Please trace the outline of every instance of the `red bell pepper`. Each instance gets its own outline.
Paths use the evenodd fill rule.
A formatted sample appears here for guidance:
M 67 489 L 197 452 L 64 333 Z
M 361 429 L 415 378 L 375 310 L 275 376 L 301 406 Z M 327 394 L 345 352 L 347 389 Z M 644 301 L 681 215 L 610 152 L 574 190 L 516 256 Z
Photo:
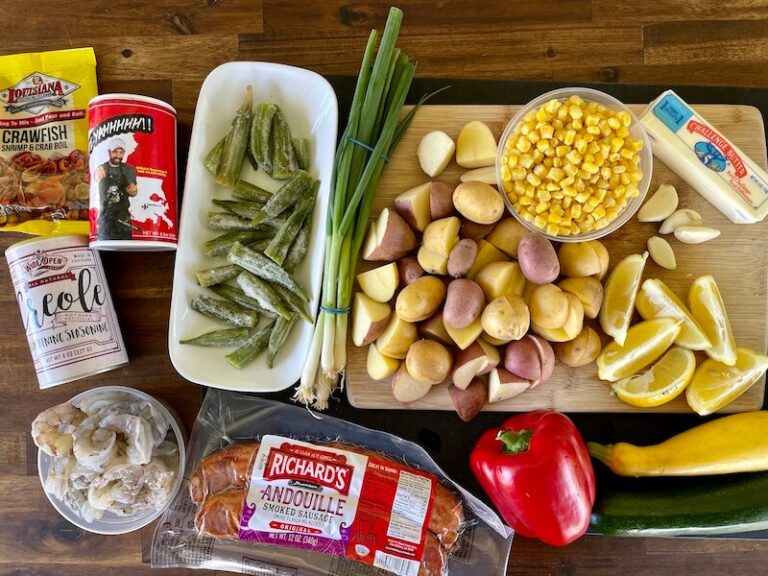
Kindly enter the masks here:
M 537 538 L 549 544 L 559 546 L 566 545 L 583 535 L 589 526 L 592 507 L 595 499 L 595 479 L 591 461 L 584 443 L 576 427 L 568 417 L 556 411 L 537 411 L 511 417 L 504 422 L 501 428 L 490 429 L 484 433 L 471 453 L 470 460 L 473 471 L 479 482 L 507 523 L 520 535 Z

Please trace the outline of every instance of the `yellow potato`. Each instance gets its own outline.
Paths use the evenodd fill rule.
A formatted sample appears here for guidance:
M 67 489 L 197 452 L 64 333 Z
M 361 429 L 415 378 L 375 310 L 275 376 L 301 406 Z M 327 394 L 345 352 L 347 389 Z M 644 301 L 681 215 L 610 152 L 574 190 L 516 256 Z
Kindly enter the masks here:
M 570 277 L 583 277 L 596 275 L 601 278 L 607 270 L 608 266 L 608 253 L 604 246 L 599 242 L 595 240 L 585 242 L 567 243 L 562 244 L 558 253 L 561 273 L 565 276 Z
M 446 295 L 446 286 L 442 280 L 434 276 L 422 276 L 404 288 L 397 296 L 395 308 L 398 315 L 407 322 L 417 322 L 427 319 L 437 311 L 445 299 Z
M 596 277 L 590 276 L 589 277 L 569 278 L 564 279 L 557 285 L 564 291 L 573 294 L 581 301 L 584 308 L 584 315 L 588 318 L 596 318 L 601 307 L 603 296 L 603 286 Z
M 530 317 L 528 308 L 520 296 L 500 296 L 486 306 L 481 317 L 481 324 L 485 333 L 498 341 L 508 342 L 522 338 L 528 330 L 530 325 Z
M 536 286 L 531 293 L 528 305 L 530 310 L 531 322 L 545 329 L 555 329 L 562 328 L 568 319 L 569 309 L 570 308 L 567 296 L 559 287 L 553 284 L 543 284 L 545 285 Z
M 523 237 L 527 235 L 529 231 L 513 217 L 507 217 L 497 223 L 494 228 L 486 238 L 487 241 L 509 256 L 517 258 L 518 254 L 518 247 Z
M 453 193 L 453 202 L 456 209 L 462 216 L 473 222 L 480 224 L 494 224 L 503 216 L 505 210 L 504 201 L 496 189 L 489 185 L 478 181 L 462 182 L 456 188 Z
M 405 361 L 408 372 L 413 378 L 421 382 L 434 385 L 445 381 L 451 372 L 453 357 L 445 346 L 433 340 L 423 339 L 413 343 L 408 350 Z
M 554 349 L 558 359 L 563 363 L 570 367 L 580 367 L 594 362 L 601 351 L 601 343 L 599 335 L 591 328 L 586 325 L 575 339 L 565 342 L 560 342 L 555 344 Z

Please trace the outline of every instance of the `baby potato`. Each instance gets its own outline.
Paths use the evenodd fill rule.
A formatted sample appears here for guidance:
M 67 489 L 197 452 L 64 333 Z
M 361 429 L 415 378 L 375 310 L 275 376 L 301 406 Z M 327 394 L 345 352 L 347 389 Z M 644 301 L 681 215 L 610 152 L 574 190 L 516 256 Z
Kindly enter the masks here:
M 449 328 L 460 329 L 470 326 L 482 313 L 485 302 L 485 297 L 482 288 L 474 281 L 466 279 L 456 279 L 449 284 L 443 313 L 444 324 Z
M 504 343 L 523 338 L 530 326 L 530 316 L 528 308 L 520 297 L 505 295 L 497 298 L 490 302 L 483 311 L 481 318 L 481 324 L 486 334 L 495 339 Z
M 542 235 L 534 233 L 528 233 L 519 243 L 517 250 L 518 259 L 524 276 L 530 281 L 536 284 L 546 284 L 554 281 L 560 273 L 560 265 L 557 255 L 550 241 Z
M 556 343 L 554 347 L 557 358 L 565 364 L 571 367 L 580 367 L 594 362 L 601 351 L 601 343 L 599 335 L 590 326 L 584 326 L 581 332 L 572 340 L 565 342 Z
M 570 306 L 565 293 L 557 286 L 553 284 L 543 284 L 545 285 L 536 286 L 531 293 L 528 304 L 530 311 L 531 321 L 535 324 L 546 329 L 555 329 L 563 327 L 567 320 Z
M 557 284 L 562 290 L 575 296 L 581 301 L 584 308 L 584 315 L 588 318 L 596 318 L 602 305 L 603 293 L 603 287 L 598 278 L 590 276 L 589 277 L 569 278 L 565 278 Z
M 408 373 L 415 379 L 424 383 L 434 385 L 445 381 L 451 372 L 453 361 L 453 357 L 447 348 L 442 344 L 433 340 L 423 339 L 415 342 L 410 346 L 406 356 L 405 362 Z
M 478 224 L 494 224 L 503 216 L 505 208 L 503 199 L 496 189 L 486 183 L 475 181 L 460 183 L 453 192 L 453 203 L 457 211 L 466 218 Z
M 462 239 L 453 247 L 449 255 L 447 265 L 447 270 L 449 275 L 455 278 L 465 277 L 472 268 L 478 253 L 478 247 L 476 241 L 469 239 Z
M 427 319 L 435 313 L 443 302 L 446 296 L 446 288 L 444 283 L 441 279 L 434 276 L 422 276 L 404 288 L 397 296 L 395 308 L 398 316 L 406 322 L 417 322 Z
M 599 242 L 595 240 L 572 243 L 564 243 L 560 248 L 558 255 L 562 274 L 568 277 L 578 277 L 597 276 L 602 279 L 608 267 L 608 253 L 604 246 Z

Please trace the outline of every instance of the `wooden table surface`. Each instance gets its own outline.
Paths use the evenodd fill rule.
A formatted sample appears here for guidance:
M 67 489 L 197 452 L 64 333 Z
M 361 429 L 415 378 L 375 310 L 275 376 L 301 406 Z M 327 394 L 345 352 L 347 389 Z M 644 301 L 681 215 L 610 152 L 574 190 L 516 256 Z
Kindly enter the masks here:
M 557 80 L 768 87 L 768 0 L 661 0 L 654 2 L 627 0 L 490 0 L 466 2 L 412 0 L 399 3 L 406 13 L 399 44 L 418 64 L 418 76 L 520 80 Z M 0 55 L 86 46 L 95 47 L 100 92 L 128 91 L 158 97 L 171 102 L 179 112 L 180 147 L 186 150 L 198 91 L 205 76 L 217 65 L 232 60 L 266 60 L 306 67 L 326 75 L 355 75 L 370 27 L 382 28 L 390 2 L 360 2 L 272 0 L 137 0 L 126 2 L 0 0 Z M 140 388 L 171 403 L 190 427 L 201 399 L 201 389 L 178 376 L 168 359 L 166 338 L 174 254 L 121 253 L 103 258 L 131 362 L 123 369 L 40 392 L 6 267 L 0 265 L 0 482 L 0 575 L 126 575 L 150 574 L 146 559 L 153 528 L 123 536 L 104 537 L 83 532 L 60 518 L 47 501 L 37 476 L 36 451 L 27 430 L 39 411 L 96 385 L 117 384 Z M 768 541 L 636 539 L 586 537 L 560 550 L 520 537 L 514 542 L 508 574 L 588 575 L 757 574 L 768 572 Z M 21 237 L 5 233 L 0 239 L 2 251 Z M 155 574 L 206 574 L 199 571 L 167 570 Z

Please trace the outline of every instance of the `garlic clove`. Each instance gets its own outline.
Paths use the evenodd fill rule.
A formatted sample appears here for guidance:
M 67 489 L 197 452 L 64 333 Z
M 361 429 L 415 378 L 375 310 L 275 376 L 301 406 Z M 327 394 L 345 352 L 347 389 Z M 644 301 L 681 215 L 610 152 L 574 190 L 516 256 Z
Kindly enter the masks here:
M 720 234 L 720 230 L 702 226 L 687 225 L 678 227 L 674 231 L 675 237 L 681 242 L 689 244 L 698 244 L 717 238 Z
M 669 184 L 662 184 L 653 195 L 645 203 L 638 212 L 638 220 L 641 222 L 658 222 L 663 220 L 672 214 L 676 209 L 678 205 L 678 195 L 675 187 Z
M 676 260 L 674 252 L 669 243 L 664 239 L 657 236 L 653 236 L 647 240 L 648 251 L 653 261 L 662 267 L 671 270 L 676 270 Z
M 678 209 L 663 221 L 659 229 L 659 234 L 666 234 L 673 233 L 677 227 L 690 225 L 697 226 L 702 225 L 703 220 L 700 214 L 696 211 L 692 209 Z

